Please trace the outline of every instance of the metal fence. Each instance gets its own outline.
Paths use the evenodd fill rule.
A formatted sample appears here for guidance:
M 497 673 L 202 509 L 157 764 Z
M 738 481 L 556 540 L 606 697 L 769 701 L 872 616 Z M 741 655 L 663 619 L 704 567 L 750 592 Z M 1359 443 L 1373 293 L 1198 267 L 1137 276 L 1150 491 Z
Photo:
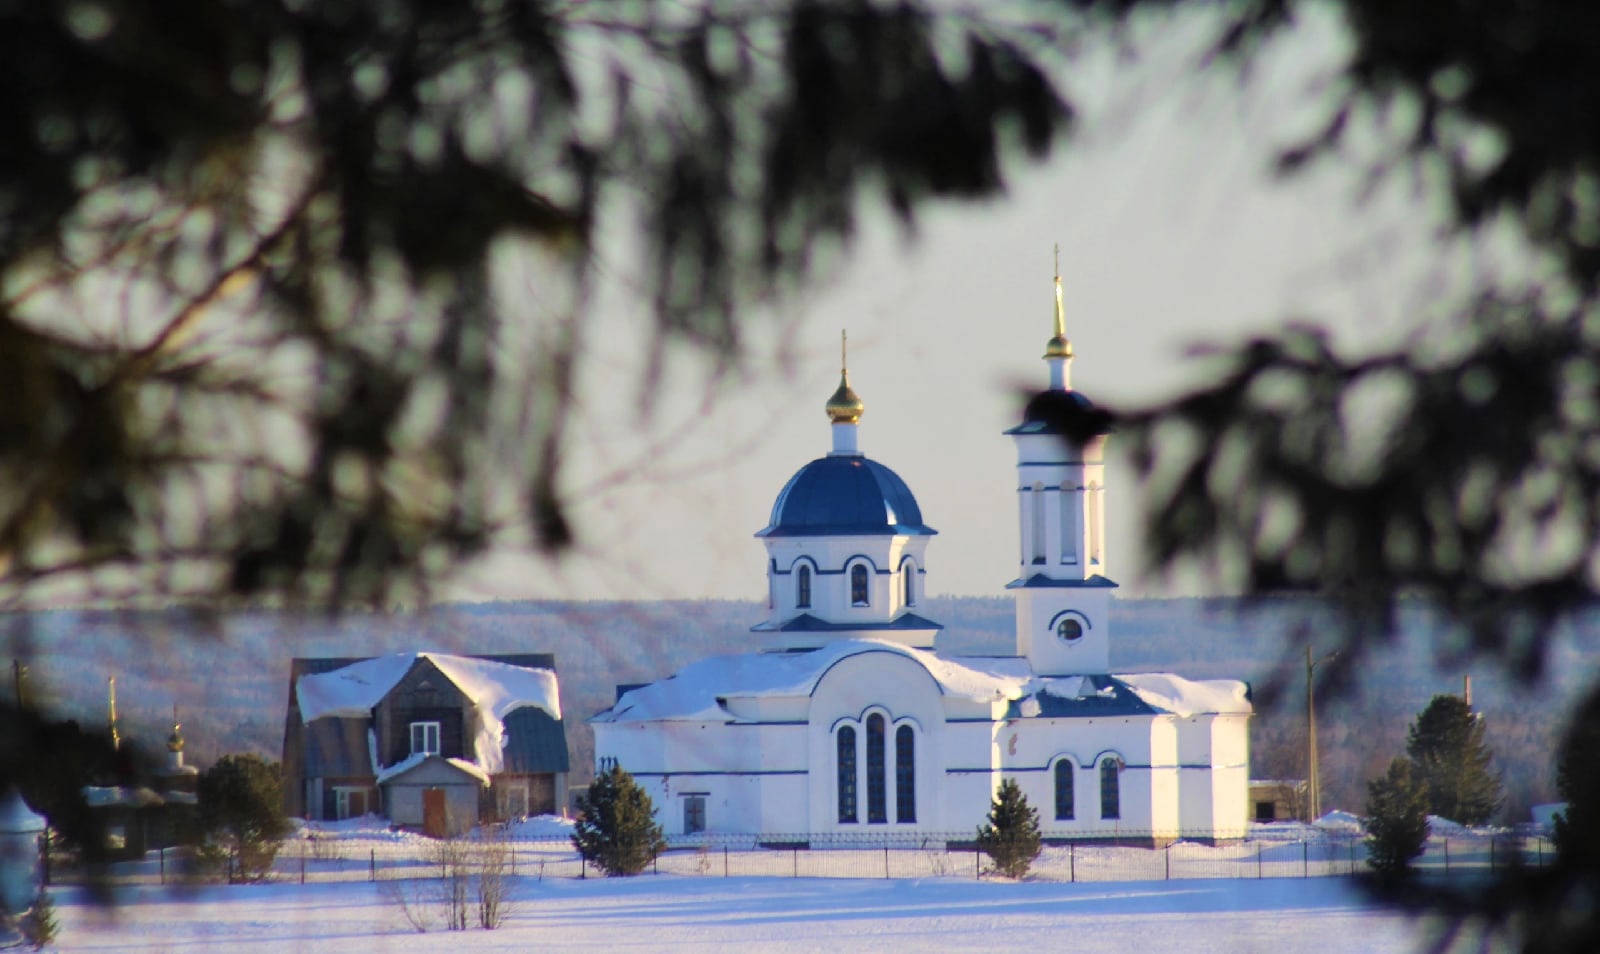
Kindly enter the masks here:
M 901 879 L 998 877 L 986 855 L 958 836 L 922 835 L 873 840 L 857 837 L 714 836 L 675 840 L 645 873 L 694 877 L 868 878 Z M 1046 845 L 1030 869 L 1028 880 L 1051 882 L 1104 882 L 1194 879 L 1303 878 L 1350 876 L 1367 871 L 1365 841 L 1354 834 L 1292 839 L 1255 839 L 1217 846 L 1180 841 L 1160 847 L 1135 847 L 1112 842 Z M 320 883 L 399 880 L 441 877 L 443 856 L 434 843 L 421 838 L 387 839 L 290 840 L 277 856 L 271 878 L 281 882 Z M 1417 866 L 1426 877 L 1482 876 L 1511 866 L 1540 867 L 1553 861 L 1553 848 L 1543 836 L 1470 834 L 1432 837 Z M 567 841 L 513 841 L 497 843 L 511 876 L 532 879 L 573 879 L 599 876 Z M 177 884 L 188 878 L 182 851 L 170 849 L 111 866 L 110 879 L 119 884 Z M 87 873 L 59 862 L 50 866 L 52 884 L 86 881 Z

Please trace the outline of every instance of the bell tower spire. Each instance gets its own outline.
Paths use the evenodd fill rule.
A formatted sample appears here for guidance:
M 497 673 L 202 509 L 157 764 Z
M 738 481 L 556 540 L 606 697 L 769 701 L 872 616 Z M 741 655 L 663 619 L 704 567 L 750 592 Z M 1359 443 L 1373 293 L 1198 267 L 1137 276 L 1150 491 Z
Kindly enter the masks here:
M 1055 265 L 1054 288 L 1055 297 L 1053 335 L 1049 340 L 1043 357 L 1049 367 L 1050 382 L 1049 389 L 1055 391 L 1070 391 L 1070 366 L 1073 356 L 1072 344 L 1065 334 L 1064 304 L 1059 263 L 1059 243 L 1055 247 Z

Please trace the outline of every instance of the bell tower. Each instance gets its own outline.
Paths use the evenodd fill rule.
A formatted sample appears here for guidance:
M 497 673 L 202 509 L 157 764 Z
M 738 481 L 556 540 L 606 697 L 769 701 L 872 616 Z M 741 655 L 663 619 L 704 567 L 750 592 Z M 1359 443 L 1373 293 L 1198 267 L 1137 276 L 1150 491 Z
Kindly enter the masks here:
M 1043 357 L 1049 369 L 1049 386 L 1029 400 L 1022 423 L 1005 432 L 1016 446 L 1019 543 L 1019 574 L 1008 586 L 1016 601 L 1017 655 L 1029 658 L 1036 674 L 1048 676 L 1101 673 L 1109 671 L 1109 594 L 1117 585 L 1107 577 L 1104 490 L 1104 448 L 1110 428 L 1086 397 L 1070 388 L 1070 366 L 1075 354 L 1065 332 L 1063 294 L 1058 264 L 1055 277 L 1054 327 Z

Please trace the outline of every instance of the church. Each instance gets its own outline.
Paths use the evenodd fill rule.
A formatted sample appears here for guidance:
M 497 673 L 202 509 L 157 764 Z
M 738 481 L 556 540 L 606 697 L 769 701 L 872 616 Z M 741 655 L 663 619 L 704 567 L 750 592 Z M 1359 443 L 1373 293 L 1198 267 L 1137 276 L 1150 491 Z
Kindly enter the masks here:
M 668 836 L 737 835 L 796 843 L 902 843 L 972 839 L 1003 779 L 1015 779 L 1036 811 L 1046 840 L 1162 845 L 1178 839 L 1218 842 L 1243 838 L 1247 826 L 1249 689 L 1239 680 L 1194 681 L 1166 673 L 1111 674 L 1112 605 L 1105 546 L 1104 451 L 1110 428 L 1069 381 L 1073 351 L 1065 332 L 1060 276 L 1056 277 L 1054 331 L 1044 353 L 1050 380 L 1007 434 L 1015 444 L 1019 541 L 1017 577 L 1006 586 L 1015 599 L 1015 651 L 1001 656 L 950 656 L 937 649 L 941 625 L 921 614 L 934 531 L 902 477 L 863 453 L 858 432 L 864 409 L 842 366 L 840 386 L 825 406 L 832 430 L 832 450 L 800 468 L 777 495 L 767 526 L 756 534 L 766 549 L 770 615 L 753 629 L 758 651 L 705 659 L 655 683 L 620 690 L 615 704 L 591 719 L 599 766 L 622 765 L 648 792 Z

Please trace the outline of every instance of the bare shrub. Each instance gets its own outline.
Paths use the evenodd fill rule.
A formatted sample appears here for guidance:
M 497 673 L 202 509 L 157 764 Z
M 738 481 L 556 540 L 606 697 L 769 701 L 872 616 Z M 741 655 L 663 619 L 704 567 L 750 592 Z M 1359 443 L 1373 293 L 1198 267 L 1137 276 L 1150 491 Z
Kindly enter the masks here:
M 400 913 L 405 922 L 417 933 L 426 933 L 433 924 L 432 903 L 433 886 L 417 880 L 382 881 L 379 886 L 380 896 Z
M 510 846 L 504 839 L 494 838 L 480 843 L 476 848 L 474 860 L 478 925 L 487 930 L 492 930 L 500 926 L 506 916 L 511 882 L 509 870 Z
M 471 879 L 472 855 L 467 844 L 459 839 L 439 839 L 430 845 L 430 861 L 438 866 L 440 870 L 438 909 L 442 915 L 447 929 L 453 931 L 465 930 L 468 926 L 469 894 Z

